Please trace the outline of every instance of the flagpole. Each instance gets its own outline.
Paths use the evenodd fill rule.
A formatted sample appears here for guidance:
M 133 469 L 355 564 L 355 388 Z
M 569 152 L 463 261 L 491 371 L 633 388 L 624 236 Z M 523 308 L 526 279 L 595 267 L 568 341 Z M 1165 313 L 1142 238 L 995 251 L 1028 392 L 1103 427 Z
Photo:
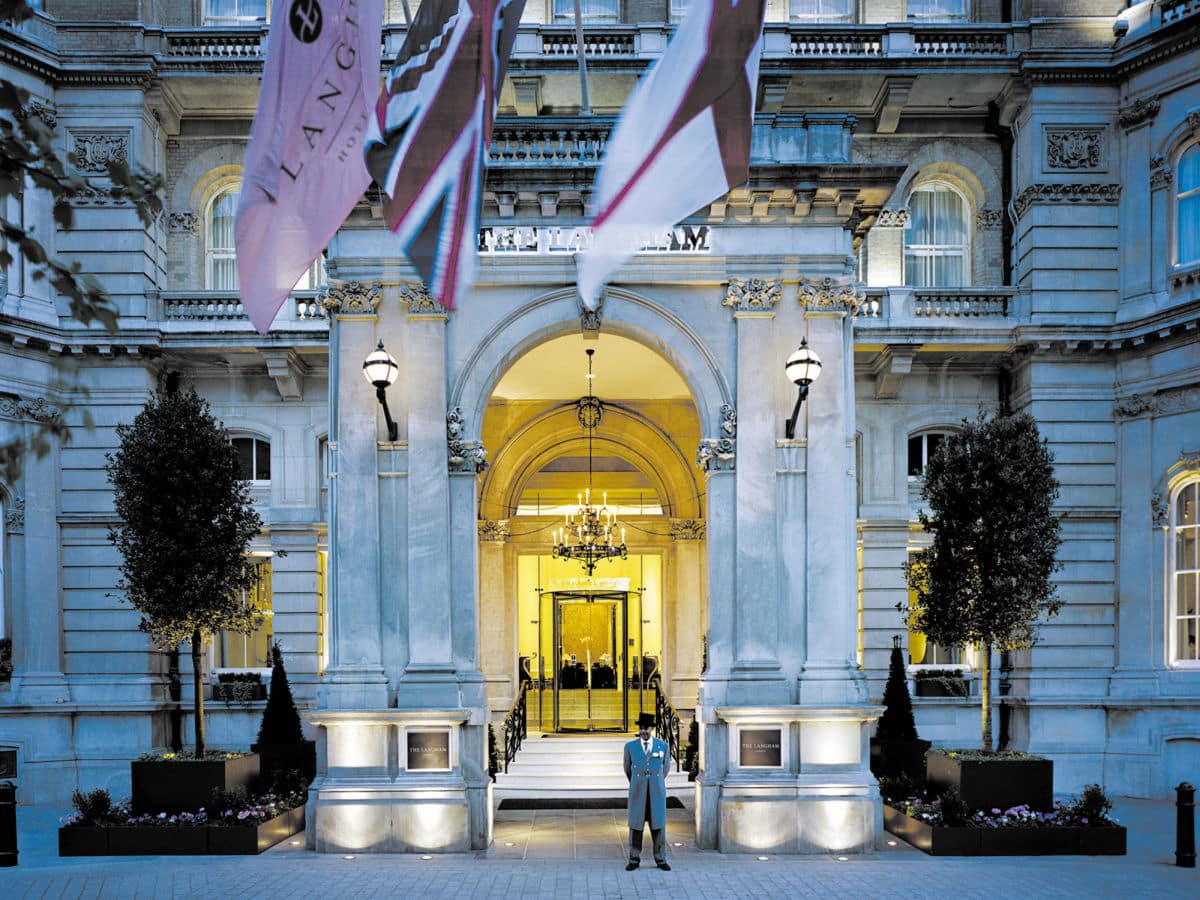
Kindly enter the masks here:
M 406 28 L 411 28 L 412 24 L 412 17 L 409 5 L 408 0 L 402 0 L 402 10 L 404 15 Z
M 581 88 L 581 114 L 590 116 L 592 112 L 589 99 L 587 70 L 585 56 L 581 9 L 581 0 L 574 0 L 575 29 Z

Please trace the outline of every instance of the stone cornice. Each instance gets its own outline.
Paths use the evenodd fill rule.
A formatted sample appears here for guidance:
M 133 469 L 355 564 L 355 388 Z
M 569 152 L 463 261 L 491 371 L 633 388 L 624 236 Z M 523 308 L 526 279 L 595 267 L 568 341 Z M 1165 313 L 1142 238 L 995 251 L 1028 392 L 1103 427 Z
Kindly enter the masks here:
M 1018 218 L 1023 217 L 1034 204 L 1067 204 L 1078 203 L 1112 205 L 1119 202 L 1121 187 L 1120 183 L 1038 183 L 1030 185 L 1020 192 L 1014 202 Z

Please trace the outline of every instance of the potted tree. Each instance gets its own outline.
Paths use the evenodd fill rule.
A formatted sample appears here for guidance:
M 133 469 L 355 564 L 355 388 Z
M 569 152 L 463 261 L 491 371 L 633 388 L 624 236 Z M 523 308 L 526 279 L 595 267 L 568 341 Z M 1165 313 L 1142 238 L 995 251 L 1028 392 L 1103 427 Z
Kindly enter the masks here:
M 906 624 L 942 645 L 976 645 L 980 647 L 981 749 L 969 762 L 986 767 L 992 750 L 991 652 L 1032 647 L 1039 619 L 1057 614 L 1061 604 L 1050 576 L 1060 567 L 1056 555 L 1061 541 L 1059 520 L 1052 507 L 1059 494 L 1052 454 L 1029 414 L 1001 415 L 988 419 L 982 413 L 944 440 L 927 464 L 922 494 L 930 509 L 919 514 L 923 529 L 932 535 L 932 543 L 905 564 L 906 578 L 917 598 L 906 614 Z M 961 778 L 962 760 L 956 755 L 932 752 L 927 756 L 927 778 L 931 792 L 956 787 L 969 807 L 982 808 L 1013 806 L 986 793 L 973 793 L 975 782 L 1018 791 L 1020 801 L 1045 810 L 1051 802 L 1052 763 L 1048 760 L 1009 757 L 994 763 L 1005 772 L 964 783 Z M 1024 788 L 1013 785 L 1022 770 L 1033 780 Z
M 261 775 L 264 786 L 271 786 L 278 776 L 293 770 L 302 771 L 307 785 L 316 777 L 316 742 L 304 738 L 301 722 L 290 687 L 285 668 L 281 645 L 276 641 L 271 644 L 272 670 L 269 692 L 256 742 L 250 748 L 260 756 Z
M 237 456 L 226 432 L 194 390 L 178 391 L 169 379 L 167 389 L 154 394 L 131 424 L 117 425 L 118 449 L 105 457 L 119 522 L 108 534 L 122 556 L 120 588 L 141 616 L 140 627 L 160 649 L 169 650 L 190 642 L 194 704 L 194 752 L 151 757 L 132 763 L 134 811 L 194 810 L 204 805 L 213 788 L 249 787 L 258 775 L 258 758 L 244 753 L 206 753 L 202 665 L 205 640 L 221 629 L 248 634 L 262 623 L 262 617 L 242 599 L 260 577 L 248 554 L 250 541 L 261 529 L 261 520 L 251 503 L 248 484 L 240 478 Z M 186 772 L 176 768 L 186 762 Z
M 911 700 L 905 675 L 905 666 L 899 637 L 894 637 L 887 679 L 883 697 L 884 711 L 877 724 L 875 737 L 870 740 L 871 770 L 877 778 L 887 779 L 891 788 L 906 787 L 909 793 L 919 793 L 925 785 L 925 756 L 932 743 L 919 738 L 916 729 Z

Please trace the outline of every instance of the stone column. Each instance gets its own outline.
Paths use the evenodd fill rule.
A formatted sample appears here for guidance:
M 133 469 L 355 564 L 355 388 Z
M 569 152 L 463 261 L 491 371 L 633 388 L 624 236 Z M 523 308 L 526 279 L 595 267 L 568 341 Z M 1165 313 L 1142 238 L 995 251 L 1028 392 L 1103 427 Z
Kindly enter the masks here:
M 671 623 L 669 639 L 664 647 L 663 670 L 671 673 L 669 694 L 674 705 L 680 708 L 693 708 L 696 702 L 703 652 L 703 625 L 707 619 L 703 586 L 704 523 L 696 520 L 676 519 L 671 522 L 672 547 L 670 555 L 669 581 L 664 595 L 663 624 Z
M 507 709 L 515 697 L 517 685 L 512 676 L 513 640 L 518 631 L 516 624 L 517 600 L 514 593 L 506 590 L 505 551 L 509 530 L 508 520 L 481 520 L 478 524 L 479 541 L 477 579 L 478 584 L 479 650 L 479 664 L 487 686 L 490 708 L 498 710 Z
M 865 297 L 858 284 L 827 278 L 800 282 L 800 300 L 805 317 L 809 346 L 820 356 L 823 365 L 820 380 L 814 384 L 802 411 L 806 424 L 806 513 L 807 606 L 805 663 L 800 676 L 799 697 L 800 704 L 849 704 L 866 701 L 866 684 L 856 665 L 857 572 L 856 568 L 853 331 L 853 313 Z
M 734 606 L 734 654 L 728 703 L 786 703 L 790 692 L 778 659 L 779 611 L 777 499 L 775 441 L 779 425 L 774 390 L 782 363 L 772 352 L 774 341 L 774 308 L 782 296 L 782 286 L 778 280 L 732 278 L 723 305 L 733 311 L 737 343 L 737 409 L 736 430 L 740 435 L 736 473 L 735 541 L 736 545 L 736 602 Z
M 378 448 L 381 413 L 373 390 L 362 375 L 362 361 L 376 346 L 377 309 L 381 298 L 381 287 L 352 281 L 330 288 L 322 300 L 331 317 L 329 368 L 330 416 L 329 563 L 330 663 L 319 692 L 319 705 L 326 709 L 376 709 L 388 706 L 387 683 L 382 664 L 379 531 Z

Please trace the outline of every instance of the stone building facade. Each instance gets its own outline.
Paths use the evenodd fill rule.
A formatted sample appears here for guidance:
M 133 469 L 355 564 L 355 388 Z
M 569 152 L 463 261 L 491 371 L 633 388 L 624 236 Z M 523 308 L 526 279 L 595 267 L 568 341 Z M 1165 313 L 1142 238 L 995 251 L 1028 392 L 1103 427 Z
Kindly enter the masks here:
M 1007 745 L 1052 756 L 1060 791 L 1098 781 L 1117 794 L 1161 796 L 1200 765 L 1200 350 L 1200 6 L 1190 0 L 1127 3 L 1062 0 L 770 0 L 763 42 L 750 180 L 646 246 L 613 281 L 597 314 L 583 312 L 574 290 L 574 252 L 586 243 L 593 180 L 614 121 L 639 72 L 660 56 L 684 2 L 584 0 L 592 114 L 582 113 L 569 3 L 529 0 L 502 95 L 486 179 L 477 288 L 451 313 L 430 302 L 381 222 L 378 196 L 366 195 L 262 338 L 249 325 L 237 299 L 231 219 L 262 66 L 267 0 L 109 0 L 49 0 L 29 23 L 0 27 L 3 76 L 25 88 L 80 174 L 102 184 L 109 158 L 164 174 L 166 211 L 150 228 L 99 193 L 79 199 L 74 230 L 56 230 L 47 198 L 32 187 L 4 212 L 104 283 L 122 312 L 117 334 L 81 326 L 19 260 L 0 279 L 0 440 L 64 416 L 72 436 L 0 489 L 0 636 L 11 639 L 13 674 L 0 688 L 0 750 L 15 751 L 22 800 L 65 801 L 73 787 L 128 787 L 128 760 L 172 741 L 167 667 L 119 596 L 104 455 L 150 393 L 173 371 L 203 394 L 239 444 L 266 527 L 252 548 L 271 573 L 261 604 L 322 753 L 310 833 L 321 849 L 463 849 L 488 841 L 487 735 L 528 682 L 543 731 L 563 725 L 564 668 L 601 655 L 567 649 L 568 594 L 623 596 L 595 637 L 641 701 L 652 669 L 668 703 L 703 724 L 696 835 L 702 846 L 803 852 L 868 849 L 881 831 L 878 792 L 864 755 L 906 594 L 901 564 L 926 539 L 917 525 L 922 464 L 941 436 L 983 408 L 1031 411 L 1054 452 L 1062 488 L 1061 613 L 1043 627 L 1037 647 L 1002 660 L 999 719 Z M 590 475 L 626 524 L 629 559 L 587 576 L 550 557 L 551 534 Z M 970 696 L 915 698 L 919 730 L 941 745 L 972 745 L 978 737 L 977 650 L 935 647 L 908 635 L 912 675 L 933 668 L 961 672 Z M 782 364 L 804 336 L 825 363 L 791 440 L 782 429 L 796 397 Z M 399 436 L 391 441 L 361 362 L 381 339 L 401 365 L 387 399 Z M 222 637 L 209 654 L 211 672 L 262 668 L 267 634 Z M 248 745 L 262 706 L 209 705 L 212 744 Z M 406 768 L 403 748 L 431 728 L 449 734 L 449 769 L 432 774 Z M 596 394 L 606 406 L 590 445 L 576 417 L 588 346 L 596 350 Z M 393 59 L 405 35 L 402 3 L 388 0 L 383 57 Z M 775 733 L 778 763 L 750 765 L 743 737 Z

